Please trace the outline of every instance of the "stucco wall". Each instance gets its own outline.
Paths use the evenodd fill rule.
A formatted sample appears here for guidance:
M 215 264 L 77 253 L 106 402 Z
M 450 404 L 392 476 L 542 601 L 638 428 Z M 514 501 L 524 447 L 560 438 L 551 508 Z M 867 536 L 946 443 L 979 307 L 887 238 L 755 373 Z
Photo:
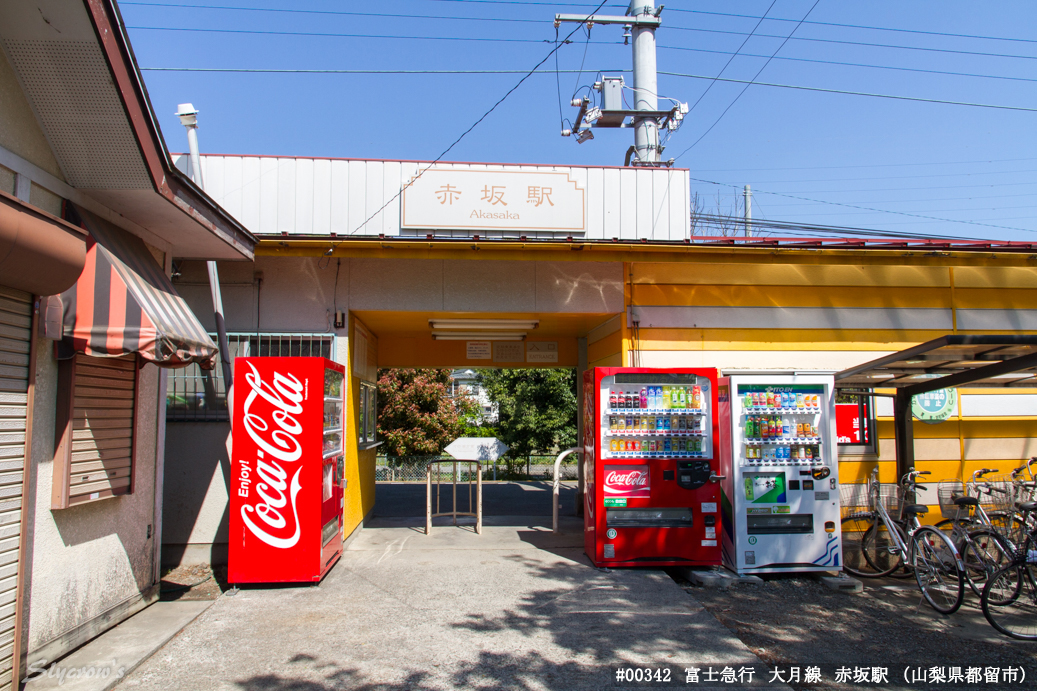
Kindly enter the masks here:
M 34 164 L 62 180 L 64 177 L 15 75 L 4 53 L 0 50 L 0 145 Z
M 45 646 L 49 660 L 76 646 L 76 630 L 91 629 L 90 622 L 117 606 L 130 604 L 154 583 L 154 541 L 148 537 L 148 528 L 154 525 L 158 367 L 149 364 L 141 371 L 134 442 L 136 459 L 133 493 L 56 511 L 51 510 L 57 381 L 57 364 L 49 341 L 43 341 L 39 350 L 36 371 L 36 396 L 33 417 L 32 462 L 35 474 L 35 505 L 31 544 L 30 600 L 27 609 L 29 661 Z M 56 648 L 50 642 L 63 638 Z

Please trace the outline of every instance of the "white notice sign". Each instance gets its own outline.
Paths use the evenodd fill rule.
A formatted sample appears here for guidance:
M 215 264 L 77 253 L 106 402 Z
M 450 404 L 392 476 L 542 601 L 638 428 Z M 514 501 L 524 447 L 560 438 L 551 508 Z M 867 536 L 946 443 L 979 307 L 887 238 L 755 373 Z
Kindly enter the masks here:
M 511 230 L 582 232 L 586 230 L 586 191 L 565 172 L 553 172 L 473 169 L 429 168 L 403 190 L 401 206 L 401 228 L 434 229 Z
M 484 359 L 487 360 L 491 359 L 491 341 L 467 341 L 467 359 L 471 360 L 475 359 L 480 360 Z
M 493 344 L 493 361 L 497 363 L 520 363 L 524 361 L 524 346 L 522 342 L 495 341 Z
M 558 363 L 558 346 L 557 342 L 542 342 L 526 341 L 526 359 L 527 363 Z

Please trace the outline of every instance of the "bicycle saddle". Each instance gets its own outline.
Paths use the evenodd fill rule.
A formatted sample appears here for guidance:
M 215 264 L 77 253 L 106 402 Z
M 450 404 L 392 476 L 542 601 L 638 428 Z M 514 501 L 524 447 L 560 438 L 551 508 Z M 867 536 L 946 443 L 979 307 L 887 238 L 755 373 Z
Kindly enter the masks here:
M 1033 501 L 1029 502 L 1026 502 L 1019 505 L 1019 510 L 1027 512 L 1032 512 L 1037 511 L 1037 501 Z
M 915 515 L 923 515 L 927 513 L 929 509 L 926 505 L 916 504 L 912 504 L 904 506 L 904 512 L 908 514 Z
M 955 505 L 960 506 L 977 506 L 981 503 L 977 498 L 971 497 L 956 497 L 954 500 Z

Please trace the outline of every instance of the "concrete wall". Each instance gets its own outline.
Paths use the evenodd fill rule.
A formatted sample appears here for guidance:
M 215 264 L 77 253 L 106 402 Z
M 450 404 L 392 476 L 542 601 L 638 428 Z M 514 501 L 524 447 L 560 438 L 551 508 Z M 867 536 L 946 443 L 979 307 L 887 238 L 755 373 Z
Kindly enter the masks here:
M 479 261 L 469 260 L 344 258 L 340 260 L 303 257 L 258 257 L 255 263 L 223 262 L 218 263 L 227 327 L 230 332 L 301 333 L 327 332 L 345 336 L 345 330 L 333 330 L 334 311 L 368 311 L 521 312 L 611 314 L 623 312 L 623 274 L 620 262 Z M 174 285 L 207 329 L 215 329 L 205 262 L 184 261 Z
M 155 517 L 156 424 L 158 411 L 158 368 L 149 364 L 141 372 L 136 413 L 134 490 L 131 494 L 52 511 L 51 503 L 58 366 L 50 341 L 42 341 L 39 348 L 36 371 L 36 398 L 33 412 L 32 469 L 35 505 L 29 509 L 33 522 L 27 537 L 30 545 L 29 574 L 26 585 L 28 661 L 56 659 L 153 600 L 157 595 L 157 580 L 154 568 L 154 540 L 148 537 L 149 527 L 154 531 Z
M 211 563 L 226 563 L 229 518 L 228 509 L 229 464 L 227 439 L 230 432 L 230 424 L 223 422 L 168 422 L 166 430 L 166 459 L 163 492 L 163 508 L 162 563 L 169 565 Z

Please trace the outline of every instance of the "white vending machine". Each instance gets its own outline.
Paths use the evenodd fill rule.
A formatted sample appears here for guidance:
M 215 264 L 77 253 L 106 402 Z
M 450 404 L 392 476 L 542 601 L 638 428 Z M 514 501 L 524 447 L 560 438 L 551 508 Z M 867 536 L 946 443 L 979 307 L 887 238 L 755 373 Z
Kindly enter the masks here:
M 722 492 L 722 555 L 724 565 L 740 574 L 841 570 L 840 500 L 834 410 L 834 377 L 821 375 L 730 375 L 718 379 L 718 406 Z

